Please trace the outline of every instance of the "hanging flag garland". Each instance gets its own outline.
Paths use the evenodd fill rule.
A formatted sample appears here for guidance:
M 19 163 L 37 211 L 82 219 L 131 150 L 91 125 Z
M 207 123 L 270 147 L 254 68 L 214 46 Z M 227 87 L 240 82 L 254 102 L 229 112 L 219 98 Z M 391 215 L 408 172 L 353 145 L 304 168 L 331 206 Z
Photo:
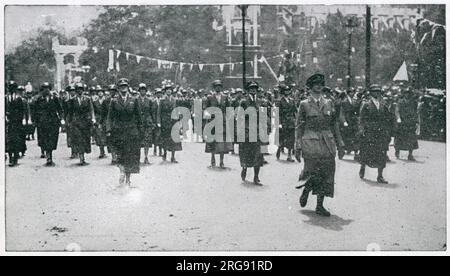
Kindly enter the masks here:
M 172 69 L 175 65 L 179 65 L 180 70 L 183 71 L 185 65 L 189 66 L 191 72 L 196 64 L 201 72 L 207 67 L 213 67 L 218 68 L 223 73 L 225 66 L 229 66 L 230 71 L 234 71 L 235 65 L 243 65 L 243 62 L 239 62 L 209 63 L 190 63 L 164 60 L 155 58 L 147 57 L 142 56 L 119 50 L 115 49 L 109 49 L 109 59 L 107 71 L 115 69 L 120 72 L 120 65 L 118 60 L 122 53 L 124 53 L 128 62 L 130 57 L 135 57 L 138 64 L 139 64 L 143 58 L 147 60 L 152 64 L 152 63 L 156 62 L 158 69 Z M 257 61 L 261 63 L 271 59 L 282 58 L 284 55 L 278 55 L 267 58 L 263 56 Z M 248 61 L 245 63 L 251 66 L 255 66 L 253 61 Z M 113 54 L 115 50 L 115 55 Z

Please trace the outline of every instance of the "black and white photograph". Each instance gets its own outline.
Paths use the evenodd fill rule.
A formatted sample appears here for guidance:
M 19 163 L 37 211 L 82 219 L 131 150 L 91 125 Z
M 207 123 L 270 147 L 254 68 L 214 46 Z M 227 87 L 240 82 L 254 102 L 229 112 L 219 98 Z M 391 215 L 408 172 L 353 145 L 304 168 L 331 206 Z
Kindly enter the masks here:
M 202 253 L 207 254 L 287 254 L 349 252 L 356 254 L 418 252 L 438 255 L 447 253 L 447 220 L 446 27 L 447 6 L 443 3 L 401 4 L 394 2 L 329 2 L 275 1 L 271 3 L 212 1 L 183 2 L 51 1 L 11 2 L 2 3 L 2 98 L 2 147 L 3 152 L 1 200 L 2 252 L 6 255 L 53 255 Z

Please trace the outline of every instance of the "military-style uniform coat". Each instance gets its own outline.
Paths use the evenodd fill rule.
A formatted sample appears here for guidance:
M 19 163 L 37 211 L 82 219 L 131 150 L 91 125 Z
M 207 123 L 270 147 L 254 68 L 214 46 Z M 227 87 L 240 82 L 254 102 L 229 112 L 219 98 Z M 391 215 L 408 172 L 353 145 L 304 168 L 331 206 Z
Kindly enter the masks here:
M 155 97 L 152 101 L 152 119 L 154 123 L 154 127 L 152 133 L 152 141 L 155 146 L 160 146 L 162 145 L 161 134 L 161 101 L 162 99 Z
M 280 123 L 282 126 L 279 132 L 280 142 L 280 146 L 285 147 L 289 149 L 293 149 L 295 141 L 295 128 L 296 112 L 297 110 L 295 100 L 291 97 L 283 96 L 280 100 L 279 105 L 279 109 Z
M 144 97 L 140 96 L 139 98 L 138 96 L 140 106 L 141 114 L 143 125 L 143 130 L 142 128 L 143 134 L 141 147 L 152 147 L 153 141 L 153 130 L 155 126 L 153 118 L 153 104 L 151 99 L 147 97 Z
M 206 147 L 205 152 L 210 153 L 222 153 L 226 154 L 233 150 L 233 142 L 226 142 L 227 138 L 227 133 L 226 128 L 228 120 L 226 111 L 227 107 L 232 107 L 231 103 L 228 97 L 222 93 L 215 93 L 210 95 L 206 99 L 204 107 L 205 107 L 205 110 L 212 107 L 220 109 L 222 113 L 222 117 L 223 121 L 222 126 L 222 142 L 212 141 L 214 142 L 206 142 Z M 213 121 L 215 117 L 214 114 L 211 114 L 211 118 L 206 121 L 208 122 Z M 214 128 L 211 132 L 212 135 L 215 135 L 216 132 Z
M 388 107 L 384 100 L 380 100 L 378 108 L 373 99 L 369 98 L 368 100 L 364 101 L 361 107 L 359 120 L 360 144 L 360 163 L 375 168 L 384 168 L 386 165 L 387 157 L 386 153 L 389 149 L 389 143 L 391 139 L 391 134 L 393 119 Z
M 38 144 L 42 150 L 47 151 L 52 151 L 57 149 L 60 125 L 63 118 L 63 113 L 62 108 L 57 98 L 51 95 L 46 97 L 42 96 L 37 97 L 34 106 L 34 111 L 38 137 Z
M 6 151 L 10 153 L 16 153 L 23 152 L 25 144 L 25 130 L 23 125 L 23 121 L 25 118 L 26 112 L 25 108 L 26 106 L 24 100 L 19 96 L 15 94 L 5 96 L 5 113 L 7 121 Z
M 414 150 L 419 148 L 418 143 L 417 135 L 416 133 L 417 125 L 419 122 L 418 102 L 415 98 L 408 99 L 404 98 L 399 100 L 395 107 L 396 125 L 396 131 L 395 135 L 394 144 L 396 150 Z M 401 122 L 397 123 L 399 119 Z
M 161 137 L 161 144 L 164 149 L 168 151 L 182 151 L 182 145 L 181 141 L 177 142 L 172 139 L 171 133 L 173 126 L 177 123 L 178 119 L 172 119 L 172 111 L 177 107 L 178 103 L 176 97 L 168 97 L 160 100 L 160 106 L 161 131 L 160 139 Z
M 109 108 L 106 123 L 106 130 L 111 136 L 111 142 L 114 148 L 114 150 L 118 155 L 118 165 L 126 173 L 139 173 L 140 169 L 140 153 L 142 133 L 142 120 L 140 106 L 138 99 L 134 98 L 129 94 L 125 97 L 119 96 L 112 99 Z
M 341 109 L 342 115 L 341 120 L 341 132 L 343 140 L 345 145 L 345 149 L 348 151 L 353 151 L 358 149 L 356 137 L 358 130 L 358 119 L 359 107 L 356 101 L 348 96 L 346 96 L 341 102 Z M 346 122 L 347 126 L 344 126 Z
M 243 142 L 237 140 L 239 144 L 239 155 L 241 167 L 245 168 L 254 167 L 261 167 L 263 164 L 263 156 L 261 152 L 261 145 L 263 141 L 261 141 L 259 133 L 259 116 L 261 116 L 258 102 L 256 96 L 248 94 L 241 99 L 240 103 L 240 107 L 244 110 L 250 107 L 256 108 L 257 116 L 257 122 L 255 127 L 255 124 L 250 124 L 249 116 L 246 115 L 245 121 L 243 122 L 241 117 L 237 116 L 237 123 L 236 121 L 237 128 L 244 128 L 245 132 L 245 141 Z M 251 127 L 256 131 L 256 141 L 250 140 L 251 136 Z
M 304 168 L 304 175 L 306 179 L 305 185 L 307 189 L 311 189 L 313 194 L 321 195 L 329 197 L 334 197 L 335 158 L 338 145 L 342 148 L 343 144 L 339 129 L 339 117 L 332 101 L 321 96 L 317 101 L 313 96 L 309 96 L 308 98 L 300 103 L 299 109 L 296 120 L 296 131 L 295 135 L 296 139 L 295 149 L 301 149 L 305 163 Z
M 87 153 L 91 153 L 91 128 L 93 125 L 93 119 L 95 119 L 94 109 L 92 101 L 90 97 L 84 96 L 78 97 L 78 96 L 69 100 L 68 105 L 68 111 L 67 118 L 70 123 L 71 143 L 72 148 L 75 154 L 76 153 L 82 154 Z
M 98 146 L 103 147 L 107 145 L 106 136 L 106 127 L 104 123 L 103 116 L 104 111 L 103 110 L 103 103 L 106 99 L 105 97 L 101 98 L 98 97 L 92 100 L 92 102 L 96 121 L 96 125 L 94 125 L 93 132 L 97 147 Z

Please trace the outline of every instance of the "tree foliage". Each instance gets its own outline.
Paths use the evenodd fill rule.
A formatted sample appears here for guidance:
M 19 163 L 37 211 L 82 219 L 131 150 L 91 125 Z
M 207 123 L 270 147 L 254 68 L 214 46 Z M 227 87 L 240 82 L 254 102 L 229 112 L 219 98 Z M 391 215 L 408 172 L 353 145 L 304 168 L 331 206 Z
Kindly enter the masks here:
M 135 86 L 140 82 L 148 83 L 154 87 L 160 85 L 163 79 L 169 79 L 196 87 L 205 87 L 219 72 L 203 70 L 203 72 L 194 71 L 190 72 L 186 68 L 181 73 L 178 67 L 165 70 L 158 69 L 156 65 L 144 59 L 138 65 L 135 59 L 125 60 L 125 54 L 119 60 L 121 70 L 116 75 L 107 73 L 108 59 L 107 51 L 112 48 L 144 56 L 174 61 L 197 63 L 208 63 L 221 61 L 225 60 L 224 37 L 224 32 L 217 32 L 212 29 L 212 22 L 220 17 L 219 8 L 212 6 L 186 6 L 182 8 L 175 6 L 110 6 L 91 23 L 84 33 L 90 45 L 100 48 L 99 53 L 87 52 L 82 58 L 82 63 L 91 66 L 90 79 L 96 76 L 99 83 L 111 83 L 118 77 L 129 77 Z

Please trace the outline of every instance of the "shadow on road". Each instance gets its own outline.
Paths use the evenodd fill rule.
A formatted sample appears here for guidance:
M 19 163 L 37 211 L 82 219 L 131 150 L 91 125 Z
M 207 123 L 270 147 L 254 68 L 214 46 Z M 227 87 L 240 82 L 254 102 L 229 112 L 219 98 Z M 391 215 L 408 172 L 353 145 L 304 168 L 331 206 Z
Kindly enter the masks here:
M 261 184 L 255 184 L 251 181 L 247 181 L 247 179 L 244 183 L 243 181 L 242 184 L 244 187 L 251 188 L 259 190 L 263 190 L 263 189 L 268 186 L 264 186 L 261 182 Z
M 214 171 L 223 172 L 232 171 L 232 169 L 228 167 L 222 167 L 224 168 L 219 167 L 215 166 L 217 167 L 208 166 L 207 168 L 210 170 Z
M 363 182 L 371 186 L 381 188 L 396 189 L 401 187 L 401 185 L 393 183 L 385 184 L 381 184 L 375 181 L 366 179 L 362 179 Z
M 323 228 L 327 230 L 336 231 L 342 231 L 344 227 L 348 225 L 354 221 L 352 220 L 347 220 L 340 217 L 332 214 L 330 217 L 323 217 L 316 214 L 315 211 L 309 210 L 301 210 L 300 213 L 308 217 L 310 219 L 304 221 L 305 223 Z
M 413 163 L 422 164 L 426 163 L 424 161 L 420 161 L 416 160 L 417 161 L 411 161 L 407 159 L 396 159 L 398 160 L 405 163 Z

